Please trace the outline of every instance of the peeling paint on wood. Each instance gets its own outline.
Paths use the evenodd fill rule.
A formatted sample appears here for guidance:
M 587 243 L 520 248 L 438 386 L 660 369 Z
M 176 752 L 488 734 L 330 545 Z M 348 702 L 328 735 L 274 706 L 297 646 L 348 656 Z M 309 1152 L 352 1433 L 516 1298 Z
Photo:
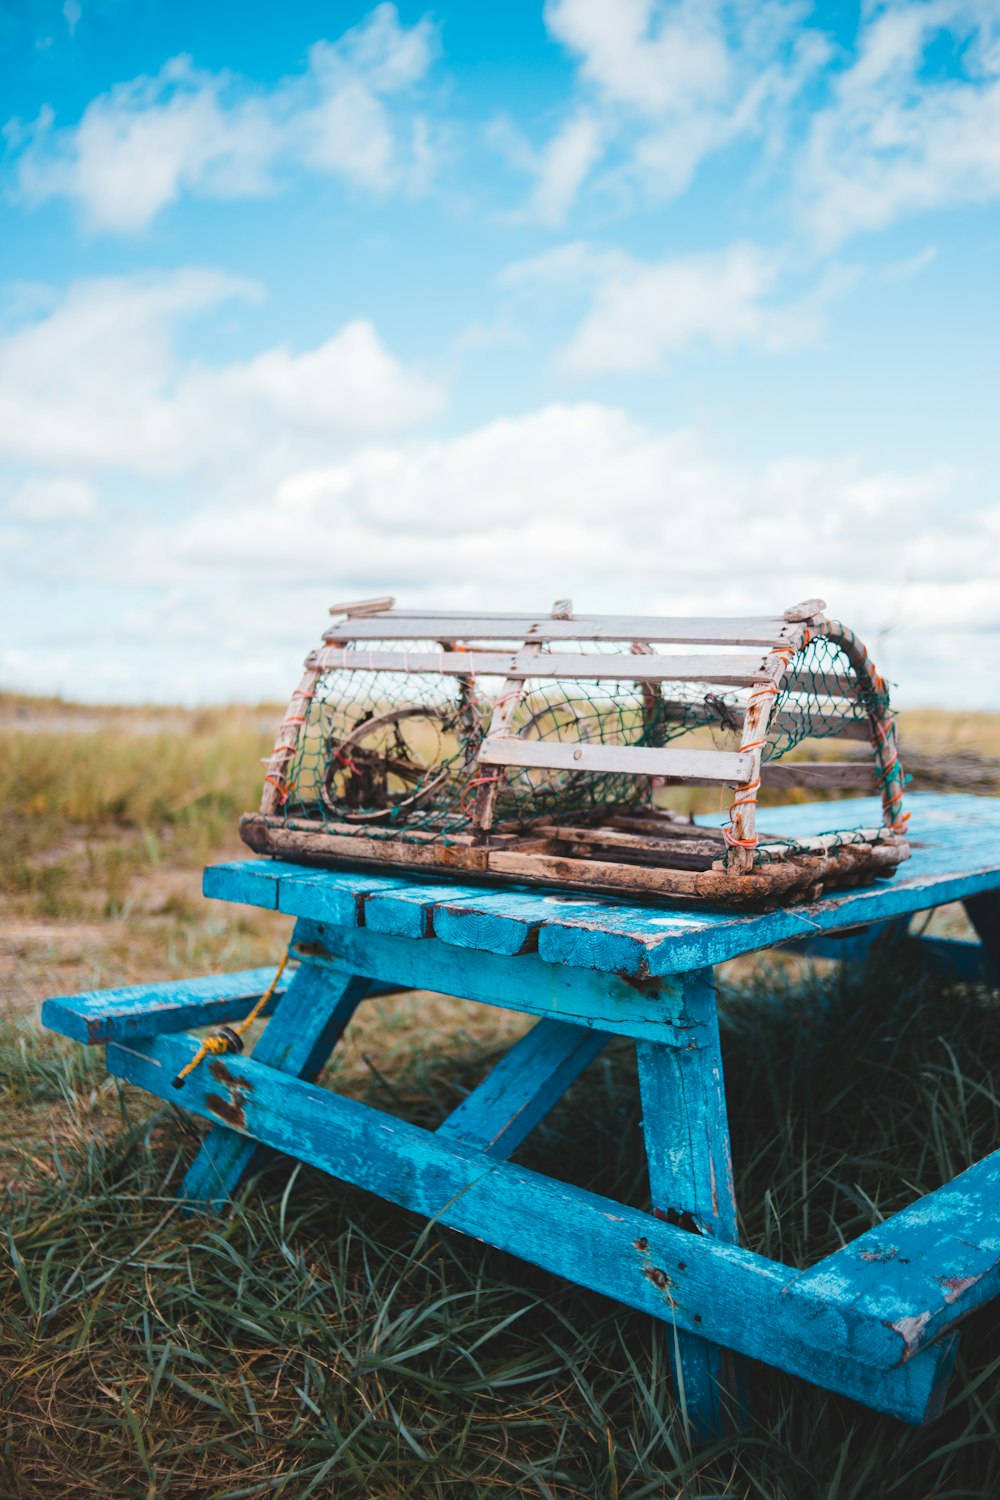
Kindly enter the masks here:
M 240 861 L 206 870 L 205 894 L 290 914 L 299 966 L 281 989 L 253 1057 L 213 1057 L 188 1078 L 183 1104 L 214 1124 L 184 1183 L 188 1203 L 222 1204 L 262 1146 L 276 1148 L 651 1314 L 669 1324 L 693 1427 L 700 1434 L 722 1430 L 724 1391 L 739 1405 L 740 1378 L 731 1351 L 764 1361 L 911 1422 L 929 1419 L 943 1401 L 957 1346 L 956 1322 L 1000 1293 L 1000 1151 L 804 1271 L 784 1266 L 739 1248 L 711 965 L 724 958 L 797 939 L 830 943 L 830 935 L 854 928 L 833 950 L 849 962 L 886 934 L 902 936 L 909 913 L 963 898 L 982 944 L 927 945 L 921 952 L 958 972 L 990 974 L 1000 955 L 1000 801 L 923 793 L 912 800 L 920 838 L 906 871 L 888 883 L 761 916 L 628 901 L 347 871 L 310 871 L 278 861 Z M 538 1022 L 434 1134 L 311 1085 L 364 995 L 401 987 L 435 990 L 533 1014 Z M 613 1034 L 636 1039 L 653 1210 L 647 1214 L 527 1171 L 507 1158 Z M 83 1042 L 109 1042 L 109 1070 L 175 1103 L 169 1082 L 198 1046 L 183 1029 L 239 1019 L 266 988 L 273 969 L 50 999 L 44 1022 Z M 829 822 L 827 805 L 776 810 L 773 833 L 812 837 Z M 847 806 L 858 821 L 870 819 L 877 804 L 862 800 Z

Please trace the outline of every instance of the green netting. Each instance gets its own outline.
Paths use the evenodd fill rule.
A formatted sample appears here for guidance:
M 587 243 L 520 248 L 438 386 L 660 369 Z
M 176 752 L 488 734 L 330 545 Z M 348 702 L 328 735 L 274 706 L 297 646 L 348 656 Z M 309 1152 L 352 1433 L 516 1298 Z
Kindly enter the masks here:
M 821 739 L 843 733 L 847 722 L 864 722 L 872 716 L 886 717 L 890 702 L 883 686 L 867 686 L 856 676 L 843 645 L 827 636 L 819 636 L 811 641 L 792 661 L 776 699 L 762 758 L 765 762 L 779 759 L 806 739 Z
M 477 790 L 496 781 L 497 797 L 493 828 L 518 830 L 540 821 L 577 818 L 651 799 L 654 786 L 649 777 L 553 769 L 478 766 L 477 754 L 505 682 L 498 677 L 427 672 L 335 669 L 319 677 L 306 711 L 294 755 L 282 777 L 283 802 L 274 822 L 303 821 L 342 834 L 444 840 L 473 831 Z M 753 688 L 734 688 L 684 681 L 650 682 L 611 679 L 561 681 L 540 677 L 526 682 L 508 729 L 523 739 L 585 745 L 663 746 L 686 737 L 692 748 L 738 750 L 744 717 Z M 835 735 L 848 719 L 862 720 L 878 705 L 866 699 L 839 645 L 820 637 L 795 660 L 779 695 L 763 758 L 777 759 L 806 739 Z M 410 652 L 426 651 L 426 644 L 392 641 L 379 648 L 392 650 L 404 665 Z M 620 659 L 630 651 L 625 644 L 583 648 Z M 637 674 L 644 657 L 632 652 Z

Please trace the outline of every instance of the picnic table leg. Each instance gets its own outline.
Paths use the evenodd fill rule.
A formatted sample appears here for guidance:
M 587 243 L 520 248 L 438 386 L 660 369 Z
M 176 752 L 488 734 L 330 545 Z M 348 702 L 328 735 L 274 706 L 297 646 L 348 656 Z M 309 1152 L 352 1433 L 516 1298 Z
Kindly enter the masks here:
M 369 980 L 330 967 L 301 963 L 253 1051 L 254 1060 L 291 1075 L 310 1080 L 318 1074 L 371 985 Z M 222 1125 L 211 1129 L 184 1180 L 181 1195 L 186 1203 L 218 1208 L 229 1199 L 260 1148 L 256 1141 Z
M 981 941 L 983 952 L 994 973 L 1000 974 L 1000 891 L 992 890 L 964 898 L 964 904 L 968 917 Z
M 686 1046 L 637 1041 L 637 1060 L 653 1213 L 694 1233 L 731 1241 L 737 1240 L 737 1221 L 717 1016 L 711 968 L 687 976 L 687 1010 L 699 1019 Z M 693 1439 L 702 1440 L 738 1429 L 748 1421 L 745 1368 L 731 1352 L 692 1334 L 668 1327 L 667 1332 L 679 1400 Z

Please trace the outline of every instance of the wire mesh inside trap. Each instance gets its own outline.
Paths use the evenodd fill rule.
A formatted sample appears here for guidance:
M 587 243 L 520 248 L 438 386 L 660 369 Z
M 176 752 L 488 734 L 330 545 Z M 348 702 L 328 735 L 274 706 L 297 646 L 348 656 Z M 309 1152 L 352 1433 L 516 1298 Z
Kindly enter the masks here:
M 477 789 L 496 780 L 498 793 L 493 828 L 516 830 L 541 822 L 599 817 L 602 810 L 651 800 L 650 777 L 559 768 L 479 766 L 476 759 L 497 702 L 509 690 L 502 678 L 476 675 L 471 651 L 469 674 L 335 669 L 318 678 L 284 780 L 282 805 L 271 821 L 307 820 L 340 834 L 446 839 L 472 831 Z M 738 750 L 751 687 L 733 688 L 683 681 L 539 679 L 526 680 L 516 698 L 507 732 L 525 740 L 657 748 L 690 735 L 692 747 Z M 839 645 L 820 637 L 793 661 L 776 702 L 763 759 L 778 759 L 805 739 L 835 735 L 847 719 L 863 720 L 877 705 L 865 698 Z M 621 659 L 626 649 L 594 646 L 590 650 Z M 402 643 L 391 643 L 405 661 Z M 644 655 L 634 654 L 637 674 Z

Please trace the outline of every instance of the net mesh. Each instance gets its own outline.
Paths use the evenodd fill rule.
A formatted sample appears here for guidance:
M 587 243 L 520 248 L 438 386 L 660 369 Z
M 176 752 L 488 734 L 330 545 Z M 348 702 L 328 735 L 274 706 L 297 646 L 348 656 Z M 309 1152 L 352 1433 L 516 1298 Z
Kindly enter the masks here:
M 469 673 L 333 669 L 320 674 L 305 706 L 295 750 L 281 777 L 280 805 L 270 822 L 303 822 L 340 834 L 444 841 L 473 832 L 477 789 L 495 781 L 497 796 L 493 828 L 520 831 L 538 822 L 599 816 L 602 810 L 651 800 L 650 777 L 561 769 L 477 765 L 477 755 L 498 700 L 511 691 L 503 678 L 474 673 L 475 645 L 470 643 Z M 656 748 L 684 739 L 691 748 L 738 750 L 751 687 L 736 688 L 689 681 L 643 682 L 640 671 L 645 647 L 631 647 L 637 677 L 586 680 L 537 677 L 522 684 L 507 731 L 527 740 L 586 745 L 626 745 Z M 763 758 L 775 761 L 805 742 L 832 736 L 888 706 L 862 688 L 839 644 L 820 636 L 793 660 L 778 695 Z M 622 658 L 629 645 L 588 644 L 572 648 Z M 384 644 L 405 662 L 409 651 L 427 651 L 426 643 L 393 641 Z M 512 640 L 507 648 L 490 641 L 488 651 L 518 650 L 524 643 Z
M 762 757 L 765 762 L 779 759 L 805 740 L 822 739 L 841 734 L 849 723 L 863 724 L 873 716 L 885 720 L 889 711 L 888 694 L 878 678 L 870 685 L 855 675 L 843 644 L 827 635 L 813 639 L 796 655 L 783 679 L 775 704 Z

